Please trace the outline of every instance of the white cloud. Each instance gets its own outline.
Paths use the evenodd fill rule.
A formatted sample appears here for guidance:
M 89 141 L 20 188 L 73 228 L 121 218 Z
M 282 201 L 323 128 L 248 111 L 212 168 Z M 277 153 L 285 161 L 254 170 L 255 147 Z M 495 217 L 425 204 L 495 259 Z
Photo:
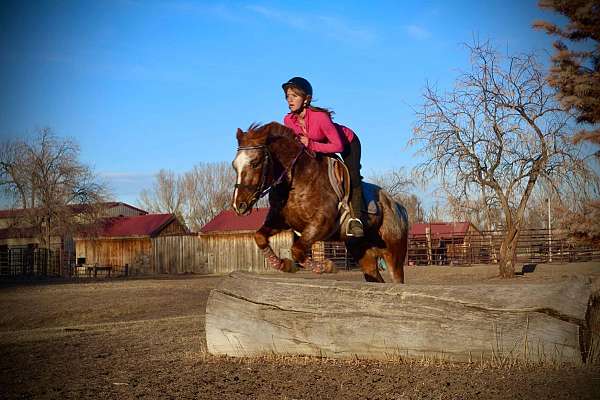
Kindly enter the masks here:
M 141 172 L 99 172 L 99 176 L 105 179 L 113 181 L 124 182 L 133 182 L 146 181 L 153 178 L 155 175 L 155 173 Z
M 318 35 L 327 36 L 336 40 L 344 42 L 350 42 L 354 44 L 371 44 L 376 38 L 376 34 L 372 31 L 366 28 L 354 25 L 344 19 L 330 16 L 293 13 L 257 5 L 248 5 L 247 9 L 256 13 L 263 17 L 298 30 L 309 31 Z
M 418 25 L 412 24 L 408 25 L 405 25 L 404 28 L 405 32 L 411 37 L 415 39 L 422 40 L 427 39 L 431 37 L 431 33 L 426 29 L 425 28 Z

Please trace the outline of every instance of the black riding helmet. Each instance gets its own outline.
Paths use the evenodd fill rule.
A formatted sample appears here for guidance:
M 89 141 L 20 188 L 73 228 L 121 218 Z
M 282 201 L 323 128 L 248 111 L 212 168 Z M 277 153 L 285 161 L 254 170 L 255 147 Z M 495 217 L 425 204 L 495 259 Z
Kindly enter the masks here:
M 308 80 L 305 79 L 301 77 L 293 77 L 283 84 L 282 83 L 282 87 L 284 91 L 285 92 L 289 86 L 293 86 L 298 88 L 304 92 L 308 95 L 312 97 L 313 93 L 312 87 Z

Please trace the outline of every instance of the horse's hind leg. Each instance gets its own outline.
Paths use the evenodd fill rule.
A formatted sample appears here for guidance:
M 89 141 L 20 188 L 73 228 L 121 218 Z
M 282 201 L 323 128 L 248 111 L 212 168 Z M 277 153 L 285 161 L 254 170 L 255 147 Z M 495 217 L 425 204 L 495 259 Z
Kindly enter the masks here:
M 382 192 L 381 200 L 383 208 L 384 214 L 382 225 L 379 231 L 380 237 L 385 244 L 385 249 L 383 252 L 384 259 L 389 269 L 392 279 L 394 283 L 404 283 L 404 263 L 406 259 L 408 239 L 408 219 L 405 208 L 393 200 Z
M 394 283 L 404 283 L 404 270 L 403 265 L 404 255 L 399 255 L 398 252 L 386 250 L 383 255 L 385 262 L 388 267 L 391 276 Z
M 404 283 L 404 263 L 407 251 L 407 239 L 405 235 L 399 239 L 397 238 L 388 238 L 384 236 L 384 241 L 386 245 L 386 249 L 383 253 L 384 260 L 388 268 L 393 282 L 396 283 Z
M 379 271 L 377 263 L 379 253 L 365 245 L 359 246 L 353 245 L 355 246 L 346 246 L 354 258 L 358 263 L 363 273 L 364 277 L 367 282 L 374 282 L 383 283 L 385 282 Z

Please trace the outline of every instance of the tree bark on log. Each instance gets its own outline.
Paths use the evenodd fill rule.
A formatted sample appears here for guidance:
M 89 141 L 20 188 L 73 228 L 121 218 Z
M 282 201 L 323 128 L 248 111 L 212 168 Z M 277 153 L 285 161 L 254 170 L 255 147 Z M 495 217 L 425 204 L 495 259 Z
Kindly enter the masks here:
M 399 358 L 440 358 L 459 361 L 486 359 L 510 360 L 517 359 L 536 362 L 565 362 L 582 363 L 590 350 L 591 335 L 586 318 L 598 314 L 598 301 L 591 301 L 592 290 L 589 278 L 578 277 L 560 282 L 542 283 L 511 282 L 503 283 L 459 285 L 410 285 L 376 284 L 313 279 L 268 277 L 246 273 L 233 273 L 224 279 L 221 285 L 212 291 L 208 300 L 206 314 L 206 336 L 208 351 L 214 355 L 253 356 L 272 354 L 322 356 L 338 358 L 388 359 Z

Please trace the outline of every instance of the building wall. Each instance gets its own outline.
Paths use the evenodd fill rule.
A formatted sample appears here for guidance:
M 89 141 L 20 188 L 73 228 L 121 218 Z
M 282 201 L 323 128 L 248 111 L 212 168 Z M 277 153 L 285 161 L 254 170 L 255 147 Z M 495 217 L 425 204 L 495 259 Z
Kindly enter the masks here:
M 79 239 L 75 240 L 76 258 L 85 258 L 85 264 L 97 264 L 103 266 L 123 267 L 127 264 L 129 267 L 129 274 L 148 274 L 156 272 L 152 260 L 152 244 L 150 238 L 146 237 L 144 238 L 104 239 Z
M 159 236 L 185 235 L 188 233 L 185 227 L 176 219 L 175 219 L 160 231 Z
M 264 257 L 254 240 L 254 232 L 246 233 L 224 234 L 204 234 L 200 235 L 200 239 L 203 244 L 203 249 L 206 255 L 207 272 L 221 274 L 237 271 L 242 271 L 263 272 L 270 271 L 270 267 L 266 265 Z M 283 258 L 291 258 L 292 232 L 282 232 L 270 238 L 271 246 L 276 254 Z
M 270 267 L 266 266 L 263 254 L 258 248 L 254 240 L 254 232 L 241 232 L 237 233 L 222 233 L 194 235 L 160 236 L 152 239 L 152 249 L 153 261 L 158 273 L 172 273 L 226 274 L 235 271 L 244 271 L 263 272 L 270 271 Z M 270 241 L 275 253 L 284 258 L 291 258 L 292 235 L 289 231 L 273 236 Z
M 180 274 L 183 273 L 209 273 L 207 266 L 207 258 L 203 248 L 203 243 L 197 235 L 181 235 L 177 236 L 159 236 L 152 239 L 153 262 L 157 269 L 158 273 Z
M 103 212 L 103 216 L 108 217 L 117 217 L 121 215 L 126 217 L 131 216 L 137 216 L 146 214 L 140 210 L 135 209 L 124 204 L 120 204 L 116 206 L 108 208 Z

